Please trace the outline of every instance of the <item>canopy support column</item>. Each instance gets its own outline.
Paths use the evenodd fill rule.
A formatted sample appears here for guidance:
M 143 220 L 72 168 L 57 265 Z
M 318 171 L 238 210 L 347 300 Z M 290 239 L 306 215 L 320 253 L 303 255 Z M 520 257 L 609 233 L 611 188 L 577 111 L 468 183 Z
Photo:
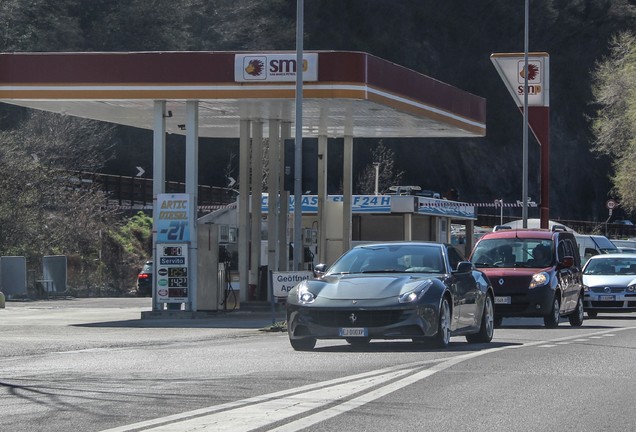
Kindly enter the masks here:
M 280 271 L 289 271 L 289 247 L 288 238 L 289 206 L 290 192 L 282 189 L 281 187 L 279 222 L 279 229 L 278 233 L 279 237 L 279 244 L 280 248 L 279 253 L 279 267 Z M 291 137 L 291 122 L 286 121 L 281 123 L 281 154 L 281 160 L 284 160 L 284 142 Z M 285 167 L 285 163 L 281 163 L 280 165 L 279 178 L 280 185 L 284 185 Z
M 319 263 L 326 263 L 327 231 L 327 214 L 326 210 L 327 194 L 327 171 L 328 165 L 327 161 L 328 151 L 328 140 L 326 135 L 320 135 L 318 139 L 318 211 L 317 215 L 318 219 L 318 259 Z
M 352 215 L 352 201 L 353 149 L 353 136 L 347 134 L 344 138 L 344 153 L 343 157 L 344 161 L 343 174 L 343 233 L 342 252 L 348 251 L 351 247 Z
M 268 214 L 267 218 L 268 224 L 268 233 L 267 237 L 268 245 L 268 271 L 278 271 L 279 252 L 278 233 L 278 220 L 280 188 L 279 176 L 280 164 L 280 120 L 269 120 L 269 163 L 268 186 Z M 271 294 L 268 289 L 268 300 Z
M 197 311 L 197 294 L 198 276 L 197 272 L 198 262 L 197 220 L 198 202 L 198 149 L 199 101 L 186 101 L 186 172 L 185 177 L 186 183 L 185 188 L 186 193 L 190 196 L 189 220 L 188 221 L 190 233 L 189 260 L 189 298 L 190 302 L 186 306 L 186 310 Z
M 249 300 L 259 300 L 259 285 L 259 271 L 261 263 L 261 242 L 262 194 L 263 140 L 263 121 L 252 121 L 251 173 L 251 217 L 250 221 L 251 235 L 250 271 L 249 276 L 250 291 Z
M 164 193 L 165 189 L 165 158 L 166 136 L 166 127 L 165 114 L 166 102 L 157 100 L 154 104 L 153 149 L 153 211 L 152 249 L 155 254 L 157 238 L 156 223 L 158 219 L 160 209 L 158 207 L 158 195 Z M 152 290 L 152 305 L 153 311 L 159 310 L 163 304 L 158 304 L 156 293 L 153 285 Z M 157 282 L 157 277 L 156 273 L 157 263 L 153 263 L 153 284 Z
M 250 130 L 251 122 L 248 120 L 240 120 L 239 161 L 239 194 L 238 201 L 239 221 L 238 244 L 238 266 L 240 290 L 240 302 L 247 301 L 249 270 L 249 242 L 250 238 L 249 223 L 249 190 Z

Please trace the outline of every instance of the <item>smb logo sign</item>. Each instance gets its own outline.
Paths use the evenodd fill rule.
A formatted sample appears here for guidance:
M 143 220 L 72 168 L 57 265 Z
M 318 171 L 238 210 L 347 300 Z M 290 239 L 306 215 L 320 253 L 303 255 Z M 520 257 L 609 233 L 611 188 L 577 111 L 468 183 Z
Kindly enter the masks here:
M 295 54 L 237 54 L 235 57 L 235 82 L 249 82 L 253 81 L 268 82 L 296 82 L 297 63 Z M 318 81 L 317 72 L 318 54 L 314 53 L 303 54 L 303 81 Z
M 518 106 L 522 107 L 524 103 L 524 92 L 525 80 L 527 77 L 528 87 L 528 105 L 549 107 L 549 55 L 546 53 L 529 53 L 528 58 L 528 66 L 526 71 L 524 53 L 495 53 L 491 55 L 491 60 L 498 73 Z

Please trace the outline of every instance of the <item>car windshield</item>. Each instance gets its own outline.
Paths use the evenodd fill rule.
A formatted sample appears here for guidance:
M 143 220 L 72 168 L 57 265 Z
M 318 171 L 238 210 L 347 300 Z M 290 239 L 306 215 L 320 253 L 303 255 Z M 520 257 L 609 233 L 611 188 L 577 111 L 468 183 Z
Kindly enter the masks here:
M 437 245 L 372 245 L 356 247 L 347 252 L 328 270 L 327 274 L 360 273 L 391 273 L 400 272 L 437 273 L 446 273 L 446 268 L 441 246 Z
M 517 238 L 497 238 L 493 239 L 482 239 L 476 246 L 471 259 L 475 266 L 480 267 L 492 267 L 507 268 L 516 267 L 539 268 L 550 266 L 554 262 L 553 245 L 553 241 L 549 239 Z
M 145 273 L 151 273 L 152 271 L 152 263 L 147 263 L 149 262 L 145 263 L 141 271 Z
M 608 258 L 606 259 L 590 259 L 584 269 L 583 274 L 586 275 L 636 275 L 636 258 Z

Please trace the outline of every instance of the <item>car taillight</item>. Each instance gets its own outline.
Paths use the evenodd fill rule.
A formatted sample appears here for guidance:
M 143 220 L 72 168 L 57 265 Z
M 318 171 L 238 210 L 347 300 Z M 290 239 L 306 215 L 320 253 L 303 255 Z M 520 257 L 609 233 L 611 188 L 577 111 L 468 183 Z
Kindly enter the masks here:
M 146 279 L 150 277 L 150 275 L 145 273 L 143 273 L 138 275 L 138 279 Z

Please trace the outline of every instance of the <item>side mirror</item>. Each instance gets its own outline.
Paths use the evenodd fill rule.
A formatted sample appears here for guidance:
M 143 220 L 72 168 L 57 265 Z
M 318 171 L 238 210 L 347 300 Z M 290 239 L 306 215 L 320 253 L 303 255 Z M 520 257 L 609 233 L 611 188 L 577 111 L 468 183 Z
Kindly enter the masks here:
M 559 263 L 559 267 L 562 268 L 569 268 L 573 266 L 574 264 L 574 258 L 571 256 L 565 256 Z
M 471 262 L 467 261 L 463 261 L 458 264 L 456 271 L 458 273 L 464 273 L 471 272 L 474 268 L 473 264 Z
M 314 266 L 313 272 L 315 277 L 320 277 L 324 275 L 327 267 L 327 265 L 323 263 L 322 263 Z

